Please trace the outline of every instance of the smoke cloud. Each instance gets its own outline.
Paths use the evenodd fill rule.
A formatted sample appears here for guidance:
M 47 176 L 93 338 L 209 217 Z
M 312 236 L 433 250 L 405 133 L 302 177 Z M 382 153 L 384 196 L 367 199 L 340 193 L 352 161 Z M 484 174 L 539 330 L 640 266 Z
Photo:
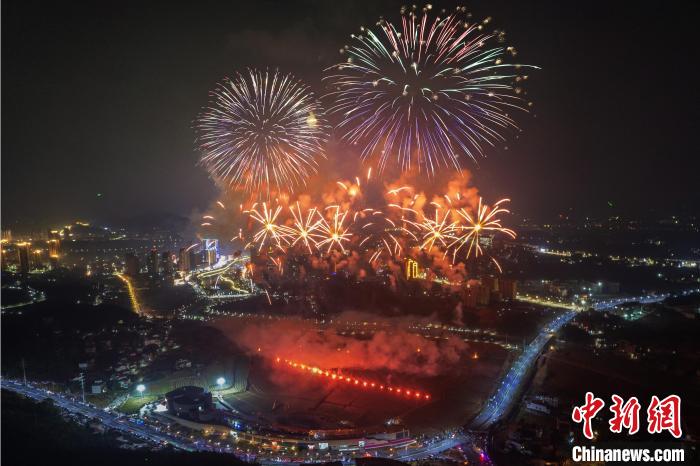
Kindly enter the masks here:
M 271 359 L 278 357 L 296 361 L 326 369 L 383 370 L 399 374 L 433 376 L 451 371 L 469 346 L 464 341 L 456 337 L 435 341 L 408 331 L 407 322 L 399 318 L 378 321 L 376 316 L 352 312 L 341 314 L 335 323 L 322 329 L 309 320 L 287 319 L 271 321 L 248 321 L 241 325 L 241 321 L 220 321 L 217 325 L 233 341 L 250 355 L 259 355 Z M 338 334 L 338 330 L 345 327 L 342 321 L 368 322 L 357 330 L 365 330 L 365 335 L 358 338 Z M 374 327 L 373 322 L 378 322 L 377 331 L 370 332 Z

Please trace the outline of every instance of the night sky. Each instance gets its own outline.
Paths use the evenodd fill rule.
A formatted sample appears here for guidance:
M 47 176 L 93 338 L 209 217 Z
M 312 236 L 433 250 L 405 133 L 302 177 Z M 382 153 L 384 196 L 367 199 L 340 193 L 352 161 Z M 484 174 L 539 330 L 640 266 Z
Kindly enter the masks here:
M 221 78 L 249 66 L 280 68 L 304 79 L 317 91 L 322 91 L 320 70 L 341 60 L 338 50 L 361 25 L 373 25 L 380 15 L 398 20 L 401 1 L 186 2 L 105 1 L 91 3 L 2 1 L 2 227 L 21 229 L 83 219 L 114 223 L 145 215 L 168 213 L 186 216 L 206 208 L 217 197 L 216 187 L 196 161 L 191 124 L 212 88 Z M 507 196 L 513 199 L 512 207 L 518 214 L 546 219 L 572 208 L 575 216 L 617 214 L 644 215 L 667 207 L 680 214 L 700 209 L 699 175 L 696 170 L 698 103 L 696 23 L 700 17 L 696 2 L 594 2 L 477 0 L 466 4 L 477 18 L 494 17 L 493 26 L 505 29 L 519 52 L 517 61 L 542 66 L 542 71 L 530 73 L 529 98 L 535 102 L 534 118 L 522 114 L 518 120 L 524 133 L 509 142 L 507 151 L 494 151 L 473 170 L 475 183 L 488 197 Z M 434 9 L 453 8 L 456 3 L 434 1 Z

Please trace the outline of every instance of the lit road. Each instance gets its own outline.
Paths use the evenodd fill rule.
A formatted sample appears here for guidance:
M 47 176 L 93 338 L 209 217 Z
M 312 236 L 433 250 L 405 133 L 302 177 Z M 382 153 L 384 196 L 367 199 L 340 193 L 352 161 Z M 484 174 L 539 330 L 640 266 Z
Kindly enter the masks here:
M 435 443 L 407 451 L 402 454 L 396 455 L 393 459 L 404 461 L 414 461 L 424 459 L 442 452 L 456 447 L 466 442 L 469 438 L 457 435 L 456 436 L 443 439 Z
M 513 404 L 529 371 L 545 347 L 550 338 L 562 327 L 576 317 L 577 311 L 570 310 L 557 317 L 543 328 L 532 342 L 528 344 L 501 381 L 494 394 L 482 408 L 482 410 L 471 423 L 471 428 L 475 430 L 486 430 L 497 421 L 506 415 Z M 599 311 L 607 310 L 625 303 L 636 302 L 647 304 L 660 302 L 670 297 L 678 297 L 700 292 L 700 288 L 674 293 L 654 294 L 605 300 L 593 303 L 592 308 Z
M 537 336 L 527 345 L 508 371 L 493 395 L 486 403 L 477 417 L 472 421 L 471 426 L 474 430 L 486 430 L 495 422 L 503 417 L 513 403 L 530 369 L 552 336 L 563 326 L 572 320 L 576 316 L 576 311 L 567 311 L 554 319 L 542 328 Z
M 42 401 L 46 399 L 51 399 L 55 405 L 69 412 L 81 415 L 98 421 L 105 426 L 131 435 L 158 445 L 170 444 L 177 448 L 189 451 L 212 451 L 215 450 L 207 445 L 196 445 L 186 443 L 172 436 L 159 431 L 152 427 L 144 424 L 139 424 L 123 416 L 119 416 L 63 395 L 39 388 L 34 387 L 30 384 L 26 385 L 17 381 L 3 379 L 2 388 L 7 389 L 38 401 Z
M 638 302 L 642 304 L 648 304 L 660 302 L 671 296 L 669 292 L 664 294 L 633 297 L 626 297 L 595 302 L 592 306 L 595 310 L 601 311 L 610 309 L 622 304 L 634 302 Z M 697 292 L 697 290 L 690 290 L 673 296 L 686 295 L 692 293 L 693 291 Z
M 137 297 L 135 288 L 133 285 L 132 279 L 128 276 L 124 274 L 120 273 L 113 274 L 125 283 L 130 300 L 132 306 L 133 312 L 140 316 L 145 315 L 139 302 Z
M 29 295 L 30 301 L 13 304 L 1 306 L 2 311 L 19 308 L 33 304 L 42 302 L 46 300 L 46 294 L 42 291 L 38 291 L 28 286 L 27 287 L 27 291 Z M 2 288 L 13 289 L 21 289 L 21 288 L 10 286 Z

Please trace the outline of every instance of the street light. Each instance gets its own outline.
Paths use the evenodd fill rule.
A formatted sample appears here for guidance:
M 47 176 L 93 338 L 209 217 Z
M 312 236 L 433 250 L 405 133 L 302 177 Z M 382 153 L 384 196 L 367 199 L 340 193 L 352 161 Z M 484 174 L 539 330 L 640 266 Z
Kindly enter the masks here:
M 136 390 L 139 392 L 140 396 L 143 396 L 143 392 L 144 392 L 146 388 L 144 384 L 139 384 L 138 386 L 137 384 Z
M 226 381 L 224 377 L 219 377 L 216 381 L 217 384 L 220 390 L 224 385 L 225 385 Z

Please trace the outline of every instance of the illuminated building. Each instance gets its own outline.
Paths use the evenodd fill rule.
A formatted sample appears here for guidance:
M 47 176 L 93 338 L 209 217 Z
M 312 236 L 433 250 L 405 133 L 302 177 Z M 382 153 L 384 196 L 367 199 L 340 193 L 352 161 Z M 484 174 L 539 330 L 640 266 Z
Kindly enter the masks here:
M 516 298 L 517 292 L 517 280 L 511 279 L 499 278 L 499 288 L 502 298 L 511 300 Z
M 180 248 L 179 255 L 178 265 L 178 269 L 182 272 L 190 272 L 193 268 L 193 260 L 194 253 L 186 248 Z
M 46 242 L 48 243 L 48 247 L 49 261 L 52 269 L 56 269 L 58 267 L 58 263 L 60 250 L 60 239 L 58 239 L 58 234 L 56 234 L 56 237 L 52 237 L 50 231 L 50 239 Z
M 419 264 L 414 260 L 407 257 L 405 265 L 405 275 L 407 280 L 424 278 L 424 274 L 420 272 Z
M 19 271 L 21 273 L 28 273 L 30 269 L 30 243 L 24 242 L 17 244 Z
M 159 259 L 158 250 L 152 249 L 149 253 L 147 259 L 147 271 L 151 277 L 157 277 L 159 274 Z
M 46 242 L 48 243 L 48 248 L 49 256 L 58 258 L 60 250 L 60 240 L 56 239 L 50 239 Z
M 132 253 L 127 253 L 125 257 L 125 273 L 130 276 L 133 277 L 137 277 L 140 271 L 140 266 L 138 257 Z
M 165 394 L 166 403 L 169 414 L 179 417 L 195 421 L 210 420 L 213 416 L 213 411 L 212 394 L 197 386 L 183 386 Z
M 477 305 L 477 294 L 478 290 L 479 282 L 475 280 L 470 280 L 463 289 L 463 294 L 462 298 L 465 306 L 469 308 L 475 308 Z
M 218 239 L 201 239 L 202 244 L 203 258 L 206 265 L 210 267 L 214 265 L 218 260 Z
M 173 257 L 169 250 L 161 254 L 161 270 L 164 276 L 168 276 L 172 275 L 173 271 L 174 265 Z
M 483 284 L 479 284 L 477 288 L 477 304 L 485 306 L 489 304 L 491 300 L 491 290 L 488 286 Z
M 45 261 L 44 261 L 46 250 L 44 249 L 37 248 L 30 251 L 32 252 L 31 256 L 31 260 L 33 267 L 31 268 L 35 269 L 42 269 L 44 266 Z
M 465 306 L 473 308 L 479 306 L 486 306 L 492 301 L 492 297 L 497 298 L 499 297 L 498 290 L 492 290 L 493 285 L 498 286 L 498 280 L 494 281 L 487 278 L 484 282 L 477 280 L 469 280 L 462 291 L 462 297 Z
M 206 264 L 210 267 L 216 264 L 217 260 L 217 255 L 216 250 L 206 250 L 205 253 L 205 260 Z
M 493 244 L 493 240 L 494 236 L 492 235 L 481 235 L 479 238 L 479 244 L 484 247 L 488 248 L 492 246 Z
M 499 291 L 499 278 L 497 277 L 493 277 L 489 276 L 487 277 L 483 277 L 481 280 L 482 285 L 486 286 L 491 292 L 495 291 Z

